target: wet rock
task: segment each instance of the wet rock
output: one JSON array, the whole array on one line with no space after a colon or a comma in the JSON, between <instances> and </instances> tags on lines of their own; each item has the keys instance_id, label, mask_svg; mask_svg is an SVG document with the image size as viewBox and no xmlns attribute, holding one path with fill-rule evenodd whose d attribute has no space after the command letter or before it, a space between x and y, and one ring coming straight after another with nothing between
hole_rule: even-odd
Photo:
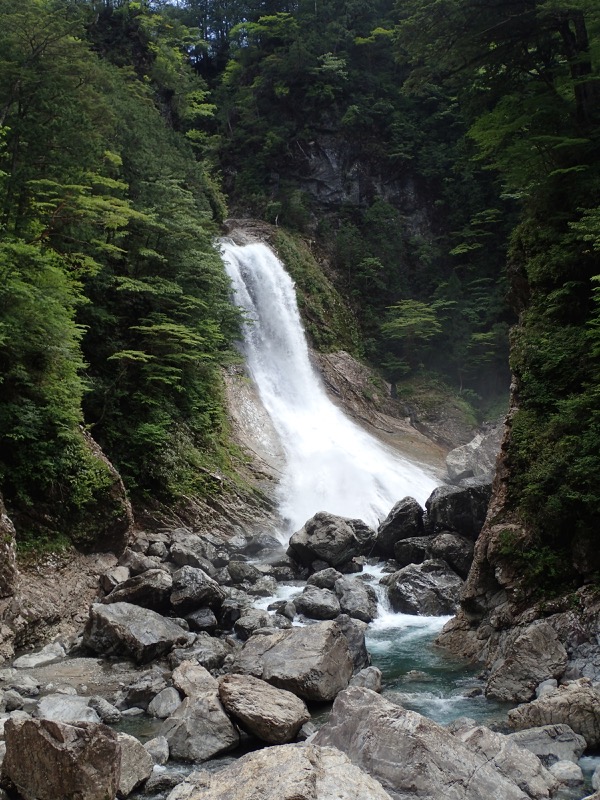
<instances>
[{"instance_id":1,"label":"wet rock","mask_svg":"<svg viewBox=\"0 0 600 800\"><path fill-rule=\"evenodd\" d=\"M335 584L335 591L339 599L339 604L342 612L353 618L358 619L364 622L371 622L378 614L378 606L377 597L374 589L363 581L359 579L346 577L340 577Z\"/></svg>"},{"instance_id":2,"label":"wet rock","mask_svg":"<svg viewBox=\"0 0 600 800\"><path fill-rule=\"evenodd\" d=\"M553 692L546 694L532 702L520 705L508 712L508 724L514 731L548 725L566 724L576 733L582 735L590 748L600 747L600 693L587 678L583 678L561 686Z\"/></svg>"},{"instance_id":3,"label":"wet rock","mask_svg":"<svg viewBox=\"0 0 600 800\"><path fill-rule=\"evenodd\" d=\"M301 594L294 598L294 602L297 613L301 614L312 619L327 620L333 619L338 616L341 612L340 604L335 594L327 589L320 589L315 586L307 586Z\"/></svg>"},{"instance_id":4,"label":"wet rock","mask_svg":"<svg viewBox=\"0 0 600 800\"><path fill-rule=\"evenodd\" d=\"M418 565L410 565L381 580L388 588L388 595L393 611L428 616L438 616L455 613L458 609L460 593L463 582L442 560L430 560Z\"/></svg>"},{"instance_id":5,"label":"wet rock","mask_svg":"<svg viewBox=\"0 0 600 800\"><path fill-rule=\"evenodd\" d=\"M131 578L116 587L101 601L106 604L118 602L132 603L159 612L163 612L169 609L169 602L173 581L171 576L162 569L152 569Z\"/></svg>"},{"instance_id":6,"label":"wet rock","mask_svg":"<svg viewBox=\"0 0 600 800\"><path fill-rule=\"evenodd\" d=\"M282 544L278 539L270 534L263 532L250 538L243 550L245 554L253 557L260 554L265 555L265 551L270 551L277 552L282 550Z\"/></svg>"},{"instance_id":7,"label":"wet rock","mask_svg":"<svg viewBox=\"0 0 600 800\"><path fill-rule=\"evenodd\" d=\"M121 765L118 789L119 796L124 798L129 796L136 788L140 786L148 779L152 772L153 766L152 758L138 739L125 733L119 732L117 736L121 751Z\"/></svg>"},{"instance_id":8,"label":"wet rock","mask_svg":"<svg viewBox=\"0 0 600 800\"><path fill-rule=\"evenodd\" d=\"M382 673L380 669L374 666L370 666L361 670L354 675L350 682L350 686L356 686L369 689L378 693L381 692L382 684Z\"/></svg>"},{"instance_id":9,"label":"wet rock","mask_svg":"<svg viewBox=\"0 0 600 800\"><path fill-rule=\"evenodd\" d=\"M432 558L444 560L464 581L467 576L473 560L474 546L473 542L465 537L451 533L441 533L433 538L430 547Z\"/></svg>"},{"instance_id":10,"label":"wet rock","mask_svg":"<svg viewBox=\"0 0 600 800\"><path fill-rule=\"evenodd\" d=\"M272 627L271 618L267 611L259 609L250 608L244 610L243 614L234 624L234 631L242 641L247 640L253 633L262 628L268 627Z\"/></svg>"},{"instance_id":11,"label":"wet rock","mask_svg":"<svg viewBox=\"0 0 600 800\"><path fill-rule=\"evenodd\" d=\"M90 609L90 617L84 631L83 640L84 646L95 652L104 655L125 655L130 656L139 663L146 663L169 652L174 645L187 642L187 634L174 622L161 616L155 612L129 603L115 603L109 605L93 604Z\"/></svg>"},{"instance_id":12,"label":"wet rock","mask_svg":"<svg viewBox=\"0 0 600 800\"><path fill-rule=\"evenodd\" d=\"M65 648L58 642L54 642L47 645L38 652L21 656L13 661L13 667L20 669L32 669L50 664L63 659L66 657Z\"/></svg>"},{"instance_id":13,"label":"wet rock","mask_svg":"<svg viewBox=\"0 0 600 800\"><path fill-rule=\"evenodd\" d=\"M125 705L138 707L145 710L153 698L167 686L166 682L161 671L158 667L154 667L137 678L125 688L123 695Z\"/></svg>"},{"instance_id":14,"label":"wet rock","mask_svg":"<svg viewBox=\"0 0 600 800\"><path fill-rule=\"evenodd\" d=\"M305 745L289 744L276 747L265 748L242 757L232 765L215 773L205 771L194 774L170 794L168 800L244 800L264 798L272 798L278 800L375 800L390 800L390 797L376 780L351 763L346 756L333 748Z\"/></svg>"},{"instance_id":15,"label":"wet rock","mask_svg":"<svg viewBox=\"0 0 600 800\"><path fill-rule=\"evenodd\" d=\"M307 579L307 584L322 589L334 590L336 581L342 577L342 573L335 569L330 567L314 573Z\"/></svg>"},{"instance_id":16,"label":"wet rock","mask_svg":"<svg viewBox=\"0 0 600 800\"><path fill-rule=\"evenodd\" d=\"M292 741L304 723L310 720L310 715L303 701L290 692L272 686L264 681L254 677L245 675L228 675L221 679L219 686L219 697L227 712L239 722L249 732L268 744L282 744Z\"/></svg>"},{"instance_id":17,"label":"wet rock","mask_svg":"<svg viewBox=\"0 0 600 800\"><path fill-rule=\"evenodd\" d=\"M322 560L327 566L337 567L351 561L355 556L370 552L377 534L360 520L348 519L324 512L320 512L305 523L304 527L291 536L287 553L301 564L309 566L316 560Z\"/></svg>"},{"instance_id":18,"label":"wet rock","mask_svg":"<svg viewBox=\"0 0 600 800\"><path fill-rule=\"evenodd\" d=\"M152 759L153 764L163 766L169 761L169 746L165 736L158 736L144 743L145 749Z\"/></svg>"},{"instance_id":19,"label":"wet rock","mask_svg":"<svg viewBox=\"0 0 600 800\"><path fill-rule=\"evenodd\" d=\"M26 800L79 800L105 800L116 796L121 766L121 750L117 736L111 729L103 725L84 722L72 725L45 719L17 721L10 720L5 727L7 753L2 766L3 779L8 779Z\"/></svg>"},{"instance_id":20,"label":"wet rock","mask_svg":"<svg viewBox=\"0 0 600 800\"><path fill-rule=\"evenodd\" d=\"M215 670L220 669L228 656L233 653L233 647L224 640L213 637L206 633L202 632L197 635L193 644L186 648L176 648L170 654L168 659L170 668L174 669L184 661L189 660L199 664L209 670Z\"/></svg>"},{"instance_id":21,"label":"wet rock","mask_svg":"<svg viewBox=\"0 0 600 800\"><path fill-rule=\"evenodd\" d=\"M333 699L337 693L347 686L353 671L353 665L346 638L335 622L326 621L306 627L277 632L270 636L254 636L246 642L236 658L233 671L258 677L279 688L285 689L308 701L325 701Z\"/></svg>"},{"instance_id":22,"label":"wet rock","mask_svg":"<svg viewBox=\"0 0 600 800\"><path fill-rule=\"evenodd\" d=\"M224 589L203 570L189 566L184 566L175 572L173 576L173 590L171 596L171 604L177 613L186 613L205 606L215 609L219 609L225 597Z\"/></svg>"},{"instance_id":23,"label":"wet rock","mask_svg":"<svg viewBox=\"0 0 600 800\"><path fill-rule=\"evenodd\" d=\"M396 543L402 540L421 536L425 533L423 521L424 511L416 500L410 497L405 497L394 505L386 518L378 527L373 552L384 558L394 557L394 551Z\"/></svg>"},{"instance_id":24,"label":"wet rock","mask_svg":"<svg viewBox=\"0 0 600 800\"><path fill-rule=\"evenodd\" d=\"M34 713L34 717L67 723L74 723L85 722L98 723L101 721L99 716L95 710L89 706L89 697L72 696L61 694L50 694L42 698L39 702Z\"/></svg>"},{"instance_id":25,"label":"wet rock","mask_svg":"<svg viewBox=\"0 0 600 800\"><path fill-rule=\"evenodd\" d=\"M205 631L211 634L217 628L218 622L212 610L208 607L204 607L187 615L185 618L189 625L191 631Z\"/></svg>"},{"instance_id":26,"label":"wet rock","mask_svg":"<svg viewBox=\"0 0 600 800\"><path fill-rule=\"evenodd\" d=\"M427 526L430 533L452 531L473 540L477 538L484 523L491 495L491 483L483 482L479 485L465 487L443 486L437 487L426 502L427 518Z\"/></svg>"},{"instance_id":27,"label":"wet rock","mask_svg":"<svg viewBox=\"0 0 600 800\"><path fill-rule=\"evenodd\" d=\"M413 564L420 564L427 560L431 559L431 545L436 536L422 536L404 539L396 543L394 550L394 557L400 568Z\"/></svg>"},{"instance_id":28,"label":"wet rock","mask_svg":"<svg viewBox=\"0 0 600 800\"><path fill-rule=\"evenodd\" d=\"M104 698L97 696L89 697L88 706L97 713L101 721L106 724L114 724L120 721L121 717L121 712L113 705Z\"/></svg>"},{"instance_id":29,"label":"wet rock","mask_svg":"<svg viewBox=\"0 0 600 800\"><path fill-rule=\"evenodd\" d=\"M337 626L342 632L345 637L352 661L353 669L353 673L356 673L370 665L370 656L366 647L365 635L369 625L359 620L354 619L345 614L341 614L335 621Z\"/></svg>"},{"instance_id":30,"label":"wet rock","mask_svg":"<svg viewBox=\"0 0 600 800\"><path fill-rule=\"evenodd\" d=\"M173 714L177 709L181 702L181 697L175 688L171 687L167 687L155 696L149 704L147 710L149 715L161 719L165 719Z\"/></svg>"},{"instance_id":31,"label":"wet rock","mask_svg":"<svg viewBox=\"0 0 600 800\"><path fill-rule=\"evenodd\" d=\"M263 576L253 584L249 585L247 590L250 595L254 597L269 597L273 595L277 592L278 586L277 581L270 576Z\"/></svg>"},{"instance_id":32,"label":"wet rock","mask_svg":"<svg viewBox=\"0 0 600 800\"><path fill-rule=\"evenodd\" d=\"M536 686L543 680L550 678L559 678L564 672L568 662L568 657L553 628L547 622L533 623L524 630L515 630L502 648L504 657L494 666L486 686L485 695L505 701L525 702L534 697Z\"/></svg>"},{"instance_id":33,"label":"wet rock","mask_svg":"<svg viewBox=\"0 0 600 800\"><path fill-rule=\"evenodd\" d=\"M496 797L505 800L526 800L527 796L513 781L498 773L481 754L474 752L442 726L418 714L391 703L372 691L357 687L351 687L336 698L329 720L319 731L313 740L314 744L335 747L346 753L354 764L365 769L378 780L394 800L406 800L416 796L430 800L489 800Z\"/></svg>"}]
</instances>

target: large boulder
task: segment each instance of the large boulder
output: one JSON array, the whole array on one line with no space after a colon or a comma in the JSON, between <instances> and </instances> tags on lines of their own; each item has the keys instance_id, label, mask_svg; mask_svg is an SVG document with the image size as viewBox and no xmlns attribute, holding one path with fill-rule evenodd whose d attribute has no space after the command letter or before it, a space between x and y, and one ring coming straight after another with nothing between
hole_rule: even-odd
<instances>
[{"instance_id":1,"label":"large boulder","mask_svg":"<svg viewBox=\"0 0 600 800\"><path fill-rule=\"evenodd\" d=\"M309 566L315 561L323 561L334 568L346 564L358 555L371 552L377 533L360 520L348 519L324 512L319 512L313 517L297 532L291 536L287 552L289 556L305 566Z\"/></svg>"},{"instance_id":2,"label":"large boulder","mask_svg":"<svg viewBox=\"0 0 600 800\"><path fill-rule=\"evenodd\" d=\"M576 764L583 754L587 746L584 738L576 733L566 724L555 724L526 729L508 735L509 738L521 747L527 749L538 757L547 768L558 761L571 761Z\"/></svg>"},{"instance_id":3,"label":"large boulder","mask_svg":"<svg viewBox=\"0 0 600 800\"><path fill-rule=\"evenodd\" d=\"M430 543L431 557L445 561L463 580L466 579L473 560L474 549L474 545L473 541L457 534L448 532L436 535Z\"/></svg>"},{"instance_id":4,"label":"large boulder","mask_svg":"<svg viewBox=\"0 0 600 800\"><path fill-rule=\"evenodd\" d=\"M103 599L103 603L108 604L119 602L127 602L160 612L168 610L173 581L171 575L163 569L151 569L136 576L129 578L117 586Z\"/></svg>"},{"instance_id":5,"label":"large boulder","mask_svg":"<svg viewBox=\"0 0 600 800\"><path fill-rule=\"evenodd\" d=\"M368 629L368 624L360 620L353 618L346 614L341 614L335 621L337 626L341 631L345 637L352 662L354 674L369 666L371 662L371 658L366 646L365 636Z\"/></svg>"},{"instance_id":6,"label":"large boulder","mask_svg":"<svg viewBox=\"0 0 600 800\"><path fill-rule=\"evenodd\" d=\"M192 660L209 670L216 670L222 667L227 657L232 654L234 649L231 644L221 639L213 637L206 633L202 632L196 636L196 638L192 645L184 648L176 648L169 654L169 666L174 669L185 660Z\"/></svg>"},{"instance_id":7,"label":"large boulder","mask_svg":"<svg viewBox=\"0 0 600 800\"><path fill-rule=\"evenodd\" d=\"M451 486L441 486L435 489L426 502L427 518L427 528L432 533L447 531L453 531L473 540L477 538L483 526L491 496L491 483L472 481L472 485L463 487Z\"/></svg>"},{"instance_id":8,"label":"large boulder","mask_svg":"<svg viewBox=\"0 0 600 800\"><path fill-rule=\"evenodd\" d=\"M149 753L138 739L120 731L117 735L121 751L121 765L118 789L119 796L124 798L129 796L133 790L145 782L151 775L153 768L153 761Z\"/></svg>"},{"instance_id":9,"label":"large boulder","mask_svg":"<svg viewBox=\"0 0 600 800\"><path fill-rule=\"evenodd\" d=\"M423 535L422 536L406 538L395 543L393 556L400 568L412 564L419 564L432 558L432 554L431 545L435 538L434 534L429 536Z\"/></svg>"},{"instance_id":10,"label":"large boulder","mask_svg":"<svg viewBox=\"0 0 600 800\"><path fill-rule=\"evenodd\" d=\"M406 497L395 504L384 521L379 525L373 550L375 554L379 555L384 558L393 558L396 543L404 539L422 536L425 532L423 521L424 510L414 498Z\"/></svg>"},{"instance_id":11,"label":"large boulder","mask_svg":"<svg viewBox=\"0 0 600 800\"><path fill-rule=\"evenodd\" d=\"M279 688L285 689L308 701L330 701L348 684L353 672L353 663L345 635L335 622L326 621L309 626L280 631L271 635L255 635L246 642L236 658L234 671L260 678Z\"/></svg>"},{"instance_id":12,"label":"large boulder","mask_svg":"<svg viewBox=\"0 0 600 800\"><path fill-rule=\"evenodd\" d=\"M512 780L499 773L486 757L472 750L443 727L417 713L391 703L372 691L358 687L351 687L336 698L329 720L318 732L312 742L317 745L335 747L347 754L351 761L374 776L394 800L407 800L416 796L422 800L484 800L526 800L528 796Z\"/></svg>"},{"instance_id":13,"label":"large boulder","mask_svg":"<svg viewBox=\"0 0 600 800\"><path fill-rule=\"evenodd\" d=\"M171 594L171 604L177 613L184 614L205 606L219 609L225 596L225 592L217 582L201 569L190 566L183 566L173 574L173 590Z\"/></svg>"},{"instance_id":14,"label":"large boulder","mask_svg":"<svg viewBox=\"0 0 600 800\"><path fill-rule=\"evenodd\" d=\"M272 686L264 681L252 676L232 674L222 677L219 687L219 696L226 711L238 721L249 732L269 744L284 744L293 740L304 723L311 719L310 715L303 701L290 692Z\"/></svg>"},{"instance_id":15,"label":"large boulder","mask_svg":"<svg viewBox=\"0 0 600 800\"><path fill-rule=\"evenodd\" d=\"M600 746L600 693L587 678L583 678L561 686L554 691L545 694L530 703L522 704L508 712L508 723L513 730L520 730L547 725L566 724L576 733L584 737L589 748L596 748Z\"/></svg>"},{"instance_id":16,"label":"large boulder","mask_svg":"<svg viewBox=\"0 0 600 800\"><path fill-rule=\"evenodd\" d=\"M289 744L276 747L265 748L242 757L231 766L217 772L204 771L193 775L170 794L168 800L256 800L347 800L390 800L390 796L376 780L352 764L344 754L333 748L308 745Z\"/></svg>"},{"instance_id":17,"label":"large boulder","mask_svg":"<svg viewBox=\"0 0 600 800\"><path fill-rule=\"evenodd\" d=\"M546 621L533 624L509 637L503 648L504 654L494 666L487 682L485 693L489 696L503 701L526 702L534 697L536 686L546 679L561 677L567 667L568 657L566 650L560 642L553 628Z\"/></svg>"},{"instance_id":18,"label":"large boulder","mask_svg":"<svg viewBox=\"0 0 600 800\"><path fill-rule=\"evenodd\" d=\"M101 719L97 713L89 704L90 698L86 697L58 693L47 695L40 700L34 713L35 717L73 724L81 722L99 723Z\"/></svg>"},{"instance_id":19,"label":"large boulder","mask_svg":"<svg viewBox=\"0 0 600 800\"><path fill-rule=\"evenodd\" d=\"M446 458L446 465L450 482L457 482L472 477L485 479L491 481L495 470L496 462L505 428L502 424L497 424L486 431L478 433L471 441L466 444L456 448L449 452Z\"/></svg>"},{"instance_id":20,"label":"large boulder","mask_svg":"<svg viewBox=\"0 0 600 800\"><path fill-rule=\"evenodd\" d=\"M442 560L429 560L417 565L412 564L384 578L383 582L387 585L390 604L395 612L428 616L438 616L456 613L459 607L460 591L464 581Z\"/></svg>"},{"instance_id":21,"label":"large boulder","mask_svg":"<svg viewBox=\"0 0 600 800\"><path fill-rule=\"evenodd\" d=\"M139 663L146 663L167 653L175 644L187 642L188 635L174 622L161 616L155 612L133 604L120 602L108 605L96 604L91 605L89 619L84 631L83 644L91 650L104 656L115 655L130 656Z\"/></svg>"},{"instance_id":22,"label":"large boulder","mask_svg":"<svg viewBox=\"0 0 600 800\"><path fill-rule=\"evenodd\" d=\"M357 578L345 577L340 577L335 584L335 591L339 599L339 604L342 612L353 618L369 623L377 616L378 610L378 605L376 593L372 586Z\"/></svg>"},{"instance_id":23,"label":"large boulder","mask_svg":"<svg viewBox=\"0 0 600 800\"><path fill-rule=\"evenodd\" d=\"M311 585L306 586L301 594L294 598L294 603L297 613L301 614L312 619L327 620L335 619L341 612L340 603L335 594L327 589L321 589Z\"/></svg>"},{"instance_id":24,"label":"large boulder","mask_svg":"<svg viewBox=\"0 0 600 800\"><path fill-rule=\"evenodd\" d=\"M117 792L121 765L121 750L116 733L105 725L83 722L72 725L44 719L15 721L11 719L5 724L6 752L2 767L2 779L13 785L24 800L107 800L113 800Z\"/></svg>"}]
</instances>

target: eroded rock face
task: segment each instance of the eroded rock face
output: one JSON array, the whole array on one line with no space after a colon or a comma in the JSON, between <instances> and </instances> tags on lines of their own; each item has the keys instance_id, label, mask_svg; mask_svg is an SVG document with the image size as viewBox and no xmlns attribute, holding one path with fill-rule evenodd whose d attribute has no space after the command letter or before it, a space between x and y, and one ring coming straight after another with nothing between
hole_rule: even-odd
<instances>
[{"instance_id":1,"label":"eroded rock face","mask_svg":"<svg viewBox=\"0 0 600 800\"><path fill-rule=\"evenodd\" d=\"M324 512L320 512L305 523L303 527L290 538L287 554L303 565L310 566L313 561L321 560L333 567L344 565L357 555L370 551L375 540L377 533L360 520L348 519Z\"/></svg>"},{"instance_id":2,"label":"eroded rock face","mask_svg":"<svg viewBox=\"0 0 600 800\"><path fill-rule=\"evenodd\" d=\"M139 663L146 663L161 656L170 651L174 644L187 642L188 635L174 622L161 616L155 612L132 604L120 602L108 605L93 604L90 609L90 616L84 631L83 642L86 647L103 656L114 655L125 655L130 656Z\"/></svg>"},{"instance_id":3,"label":"eroded rock face","mask_svg":"<svg viewBox=\"0 0 600 800\"><path fill-rule=\"evenodd\" d=\"M18 574L16 563L16 554L15 529L13 524L7 513L1 495L0 497L0 598L9 597L13 595L17 586Z\"/></svg>"},{"instance_id":4,"label":"eroded rock face","mask_svg":"<svg viewBox=\"0 0 600 800\"><path fill-rule=\"evenodd\" d=\"M232 674L222 678L219 687L219 696L227 712L241 723L243 727L260 739L270 744L284 744L293 740L304 723L310 720L310 715L303 701L290 692L275 688L264 681L250 676Z\"/></svg>"},{"instance_id":5,"label":"eroded rock face","mask_svg":"<svg viewBox=\"0 0 600 800\"><path fill-rule=\"evenodd\" d=\"M43 719L39 720L10 720L5 724L6 754L2 767L2 776L13 784L25 800L82 800L113 800L118 789L121 764L121 750L117 736L111 729L103 725L83 722L73 725Z\"/></svg>"},{"instance_id":6,"label":"eroded rock face","mask_svg":"<svg viewBox=\"0 0 600 800\"><path fill-rule=\"evenodd\" d=\"M288 690L305 700L318 702L331 700L348 685L353 672L353 663L346 638L335 622L327 621L305 627L282 631L269 636L255 635L246 642L235 661L234 671L260 678L277 687Z\"/></svg>"},{"instance_id":7,"label":"eroded rock face","mask_svg":"<svg viewBox=\"0 0 600 800\"><path fill-rule=\"evenodd\" d=\"M290 744L260 750L242 757L233 765L215 773L203 772L192 775L188 781L175 789L169 796L169 800L247 800L251 798L263 798L267 800L360 800L390 800L390 796L377 781L351 763L348 757L334 748Z\"/></svg>"},{"instance_id":8,"label":"eroded rock face","mask_svg":"<svg viewBox=\"0 0 600 800\"><path fill-rule=\"evenodd\" d=\"M476 753L441 726L418 714L391 703L367 689L352 686L337 697L329 720L319 731L313 741L317 745L335 747L348 755L352 763L364 769L377 779L393 799L400 800L416 797L426 800L488 800L495 797L504 800L526 800L527 796L512 780L502 775L480 754Z\"/></svg>"},{"instance_id":9,"label":"eroded rock face","mask_svg":"<svg viewBox=\"0 0 600 800\"><path fill-rule=\"evenodd\" d=\"M394 548L397 542L406 539L424 535L423 515L424 511L416 500L410 497L405 497L394 505L386 518L379 526L373 551L384 558L394 558Z\"/></svg>"},{"instance_id":10,"label":"eroded rock face","mask_svg":"<svg viewBox=\"0 0 600 800\"><path fill-rule=\"evenodd\" d=\"M462 580L442 560L429 560L417 565L412 564L387 577L385 581L388 587L388 594L391 606L396 612L429 616L437 616L455 613L459 605L460 592L463 584Z\"/></svg>"}]
</instances>

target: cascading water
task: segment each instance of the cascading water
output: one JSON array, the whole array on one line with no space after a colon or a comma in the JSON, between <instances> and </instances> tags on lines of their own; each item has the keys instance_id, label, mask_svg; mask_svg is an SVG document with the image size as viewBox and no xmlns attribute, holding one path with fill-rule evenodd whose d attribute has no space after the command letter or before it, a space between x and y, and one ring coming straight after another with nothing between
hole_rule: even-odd
<instances>
[{"instance_id":1,"label":"cascading water","mask_svg":"<svg viewBox=\"0 0 600 800\"><path fill-rule=\"evenodd\" d=\"M286 463L279 487L280 511L290 533L301 527L305 521L320 510L351 518L360 518L375 526L401 497L411 495L423 504L438 482L421 468L386 448L347 418L328 398L310 362L307 345L298 310L293 282L278 259L266 245L259 243L239 246L226 241L221 244L223 259L235 293L235 302L246 312L243 349L250 373L257 386L262 402L273 422L286 454Z\"/></svg>"}]
</instances>

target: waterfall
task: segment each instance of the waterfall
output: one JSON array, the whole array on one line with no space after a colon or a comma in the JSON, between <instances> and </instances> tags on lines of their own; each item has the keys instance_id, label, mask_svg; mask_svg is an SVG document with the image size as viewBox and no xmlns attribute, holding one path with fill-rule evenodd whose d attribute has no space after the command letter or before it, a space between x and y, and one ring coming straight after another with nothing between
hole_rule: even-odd
<instances>
[{"instance_id":1,"label":"waterfall","mask_svg":"<svg viewBox=\"0 0 600 800\"><path fill-rule=\"evenodd\" d=\"M280 513L285 520L288 534L298 529L319 510L351 518L360 518L375 527L397 501L407 495L414 496L422 505L437 484L434 478L419 467L383 445L355 424L329 400L310 361L307 344L298 310L293 282L278 259L266 245L260 243L238 246L226 241L221 244L223 260L234 289L234 302L245 311L243 353L263 404L272 420L286 454L286 463L278 491Z\"/></svg>"}]
</instances>

